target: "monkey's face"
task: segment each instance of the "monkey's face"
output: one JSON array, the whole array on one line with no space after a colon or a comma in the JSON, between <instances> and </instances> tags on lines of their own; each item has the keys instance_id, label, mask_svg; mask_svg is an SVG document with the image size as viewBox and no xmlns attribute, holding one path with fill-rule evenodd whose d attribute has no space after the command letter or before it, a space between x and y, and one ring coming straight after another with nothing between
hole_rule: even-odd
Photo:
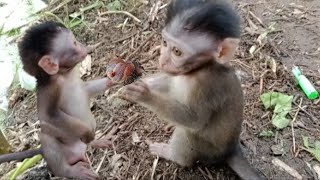
<instances>
[{"instance_id":1,"label":"monkey's face","mask_svg":"<svg viewBox=\"0 0 320 180\"><path fill-rule=\"evenodd\" d=\"M53 43L53 57L59 60L59 63L60 71L62 70L63 71L71 69L75 66L80 62L84 60L87 55L87 50L85 46L76 40L72 32L67 30L63 30L60 34L59 33Z\"/></svg>"},{"instance_id":2,"label":"monkey's face","mask_svg":"<svg viewBox=\"0 0 320 180\"><path fill-rule=\"evenodd\" d=\"M60 31L53 40L51 46L51 50L50 54L46 55L45 55L39 60L38 64L46 73L50 75L54 75L60 72L61 73L67 72L73 68L86 57L87 53L87 51L86 47L77 41L70 30L62 29Z\"/></svg>"},{"instance_id":3,"label":"monkey's face","mask_svg":"<svg viewBox=\"0 0 320 180\"><path fill-rule=\"evenodd\" d=\"M165 28L162 33L163 40L162 41L161 54L159 60L159 68L164 71L168 73L177 75L180 74L185 74L191 71L203 66L208 63L212 62L214 54L216 47L212 38L210 38L204 34L198 33L184 33L177 35L174 33L169 33Z\"/></svg>"}]
</instances>

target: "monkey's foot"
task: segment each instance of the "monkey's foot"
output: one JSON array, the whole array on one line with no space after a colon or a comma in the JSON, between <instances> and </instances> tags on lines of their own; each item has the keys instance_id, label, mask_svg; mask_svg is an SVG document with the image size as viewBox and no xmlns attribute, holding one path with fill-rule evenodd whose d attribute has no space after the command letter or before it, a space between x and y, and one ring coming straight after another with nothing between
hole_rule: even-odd
<instances>
[{"instance_id":1,"label":"monkey's foot","mask_svg":"<svg viewBox=\"0 0 320 180\"><path fill-rule=\"evenodd\" d=\"M90 165L87 163L79 161L79 162L72 166L72 168L68 175L71 178L87 180L95 180L99 178L98 173L97 175L94 171L90 170Z\"/></svg>"},{"instance_id":2,"label":"monkey's foot","mask_svg":"<svg viewBox=\"0 0 320 180\"><path fill-rule=\"evenodd\" d=\"M168 160L171 160L171 148L169 144L161 143L152 143L154 144L150 144L149 149L151 153L151 154L156 155L160 157L164 158Z\"/></svg>"},{"instance_id":3,"label":"monkey's foot","mask_svg":"<svg viewBox=\"0 0 320 180\"><path fill-rule=\"evenodd\" d=\"M110 140L106 138L101 138L103 139L93 140L94 141L90 142L90 146L94 147L95 148L111 148L112 146L112 141L110 141Z\"/></svg>"}]
</instances>

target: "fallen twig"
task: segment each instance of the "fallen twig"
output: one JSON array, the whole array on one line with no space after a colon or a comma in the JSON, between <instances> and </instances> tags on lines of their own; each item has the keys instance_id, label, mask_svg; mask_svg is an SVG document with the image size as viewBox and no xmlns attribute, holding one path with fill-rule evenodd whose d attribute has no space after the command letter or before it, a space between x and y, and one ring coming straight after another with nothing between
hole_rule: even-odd
<instances>
[{"instance_id":1,"label":"fallen twig","mask_svg":"<svg viewBox=\"0 0 320 180\"><path fill-rule=\"evenodd\" d=\"M128 39L134 36L140 32L138 31L136 31L136 32L124 37L112 42L114 44Z\"/></svg>"},{"instance_id":2,"label":"fallen twig","mask_svg":"<svg viewBox=\"0 0 320 180\"><path fill-rule=\"evenodd\" d=\"M133 53L129 54L125 60L125 61L129 61L130 58L131 60L131 57L137 53L146 43L150 41L150 40L155 34L155 32L153 32L146 40L141 43L139 47L137 47L135 51Z\"/></svg>"},{"instance_id":3,"label":"fallen twig","mask_svg":"<svg viewBox=\"0 0 320 180\"><path fill-rule=\"evenodd\" d=\"M266 27L260 18L259 18L251 11L249 11L249 13L252 17L258 21L261 26Z\"/></svg>"},{"instance_id":4,"label":"fallen twig","mask_svg":"<svg viewBox=\"0 0 320 180\"><path fill-rule=\"evenodd\" d=\"M154 160L152 168L151 179L152 180L154 179L154 176L157 165L158 164L159 156L156 156L158 157Z\"/></svg>"},{"instance_id":5,"label":"fallen twig","mask_svg":"<svg viewBox=\"0 0 320 180\"><path fill-rule=\"evenodd\" d=\"M152 7L149 13L149 20L147 21L152 22L153 22L158 14L159 10L159 8L162 2L161 1L157 1Z\"/></svg>"},{"instance_id":6,"label":"fallen twig","mask_svg":"<svg viewBox=\"0 0 320 180\"><path fill-rule=\"evenodd\" d=\"M317 118L313 115L308 112L295 102L292 102L296 105L297 105L298 108L303 112L308 115L315 124L319 124L319 119Z\"/></svg>"},{"instance_id":7,"label":"fallen twig","mask_svg":"<svg viewBox=\"0 0 320 180\"><path fill-rule=\"evenodd\" d=\"M272 161L273 164L279 167L283 170L285 171L295 178L300 179L298 180L302 180L302 176L294 169L289 166L279 159L278 158L274 158Z\"/></svg>"},{"instance_id":8,"label":"fallen twig","mask_svg":"<svg viewBox=\"0 0 320 180\"><path fill-rule=\"evenodd\" d=\"M134 20L138 22L139 23L142 21L130 13L126 11L107 11L100 14L100 16L101 16L109 14L124 14L130 17Z\"/></svg>"},{"instance_id":9,"label":"fallen twig","mask_svg":"<svg viewBox=\"0 0 320 180\"><path fill-rule=\"evenodd\" d=\"M292 121L291 122L292 140L293 138L293 152L296 153L296 147L295 138L294 127L294 123L296 120L298 114L300 110L299 108L298 108L294 116ZM302 102L302 100L304 99L300 98L299 106L301 106Z\"/></svg>"},{"instance_id":10,"label":"fallen twig","mask_svg":"<svg viewBox=\"0 0 320 180\"><path fill-rule=\"evenodd\" d=\"M313 166L313 168L317 174L318 175L318 179L320 179L320 166L316 164L316 165Z\"/></svg>"},{"instance_id":11,"label":"fallen twig","mask_svg":"<svg viewBox=\"0 0 320 180\"><path fill-rule=\"evenodd\" d=\"M103 157L102 157L100 162L98 166L95 171L97 174L101 168L102 165L105 160L108 150L106 149L104 152L104 153Z\"/></svg>"}]
</instances>

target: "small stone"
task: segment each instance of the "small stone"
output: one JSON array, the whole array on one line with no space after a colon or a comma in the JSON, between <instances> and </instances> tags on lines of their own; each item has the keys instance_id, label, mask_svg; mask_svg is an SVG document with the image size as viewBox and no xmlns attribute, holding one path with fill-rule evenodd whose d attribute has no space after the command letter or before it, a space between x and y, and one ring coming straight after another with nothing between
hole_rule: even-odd
<instances>
[{"instance_id":1,"label":"small stone","mask_svg":"<svg viewBox=\"0 0 320 180\"><path fill-rule=\"evenodd\" d=\"M273 154L276 155L282 155L284 152L283 146L279 144L277 145L272 145L271 148Z\"/></svg>"}]
</instances>

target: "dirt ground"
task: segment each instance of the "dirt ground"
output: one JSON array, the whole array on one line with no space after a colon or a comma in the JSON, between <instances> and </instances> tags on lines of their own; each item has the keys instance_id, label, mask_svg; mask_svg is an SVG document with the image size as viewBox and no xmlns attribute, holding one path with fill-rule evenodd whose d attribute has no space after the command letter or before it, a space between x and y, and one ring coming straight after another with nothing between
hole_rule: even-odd
<instances>
[{"instance_id":1,"label":"dirt ground","mask_svg":"<svg viewBox=\"0 0 320 180\"><path fill-rule=\"evenodd\" d=\"M232 2L242 18L242 28L241 45L232 63L240 73L245 97L245 118L241 140L244 152L252 165L270 179L296 179L287 172L272 163L273 158L278 158L296 171L305 179L320 179L312 167L316 164L320 165L309 153L303 150L302 136L309 136L312 143L320 138L320 104L319 100L312 101L307 99L297 85L290 71L293 64L298 65L319 91L320 87L320 0L268 0L263 1L245 0L234 1ZM234 173L227 167L223 165L207 167L200 165L193 168L182 168L171 162L161 159L157 160L155 156L150 155L147 143L151 141L160 142L166 142L172 133L164 130L165 122L157 118L155 114L137 105L122 101L108 101L107 97L117 90L112 89L92 100L92 110L97 120L97 137L114 135L114 148L103 151L89 148L88 153L93 169L98 171L103 179L135 180L152 179L166 180L171 179L191 180L204 179L237 179ZM86 12L86 25L74 29L77 38L89 45L96 47L91 54L92 60L92 68L91 73L83 76L84 81L104 76L107 61L117 55L125 58L129 56L131 60L139 60L143 65L146 71L146 75L156 72L157 59L159 55L160 33L164 22L166 1L160 1L150 0L148 4L139 3L133 0L127 0L124 9L136 16L141 22L136 21L132 18L123 14L114 14L102 15L106 8L94 9ZM8 138L15 151L19 151L36 147L39 143L39 124L36 114L35 94L19 89L14 91L18 97L9 117ZM275 130L270 122L272 115L271 111L265 110L259 98L263 92L275 91L294 96L293 110L288 115L288 119L293 119L298 110L294 125L294 137L290 126L280 131ZM47 171L44 161L36 166L23 175L20 179L49 179L51 175ZM79 0L66 4L69 13L94 2ZM0 178L17 164L13 162L0 165ZM273 24L273 29L260 44L257 40L258 36L267 30ZM275 137L259 137L259 133L268 130L275 132ZM60 18L66 15L65 8L56 8L55 12ZM249 53L249 48L254 45L258 47L253 55ZM59 1L48 8L58 7ZM115 27L125 22L125 26ZM298 107L301 99L303 103ZM155 32L152 38L148 37ZM104 1L106 4L111 1Z\"/></svg>"}]
</instances>

